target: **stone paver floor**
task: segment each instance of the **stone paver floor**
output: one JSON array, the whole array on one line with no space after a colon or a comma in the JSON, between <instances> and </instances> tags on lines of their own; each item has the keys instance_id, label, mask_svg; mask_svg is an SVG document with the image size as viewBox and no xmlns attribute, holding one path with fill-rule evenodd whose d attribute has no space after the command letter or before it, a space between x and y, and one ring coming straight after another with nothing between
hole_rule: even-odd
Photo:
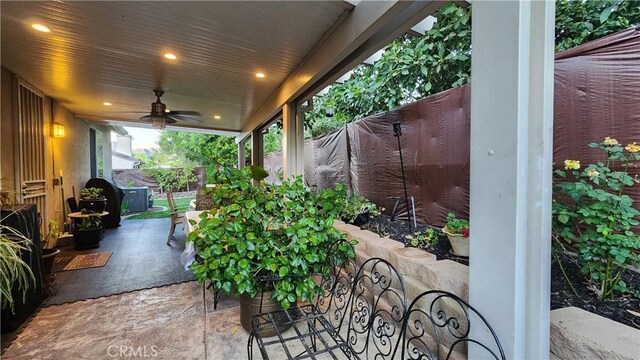
<instances>
[{"instance_id":1,"label":"stone paver floor","mask_svg":"<svg viewBox=\"0 0 640 360\"><path fill-rule=\"evenodd\" d=\"M246 359L246 342L249 335L241 328L238 305L235 298L223 296L217 310L213 310L213 293L209 290L203 291L202 285L194 281L178 284L42 308L2 355L2 359L118 359L142 357L160 359Z\"/></svg>"}]
</instances>

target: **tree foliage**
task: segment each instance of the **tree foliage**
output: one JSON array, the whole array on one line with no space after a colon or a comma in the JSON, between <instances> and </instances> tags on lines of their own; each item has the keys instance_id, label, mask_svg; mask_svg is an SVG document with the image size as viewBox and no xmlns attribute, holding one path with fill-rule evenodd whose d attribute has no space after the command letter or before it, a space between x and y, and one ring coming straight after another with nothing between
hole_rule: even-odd
<instances>
[{"instance_id":1,"label":"tree foliage","mask_svg":"<svg viewBox=\"0 0 640 360\"><path fill-rule=\"evenodd\" d=\"M561 0L556 3L556 51L563 51L582 44L640 23L640 1L629 1L615 0L591 1Z\"/></svg>"},{"instance_id":2,"label":"tree foliage","mask_svg":"<svg viewBox=\"0 0 640 360\"><path fill-rule=\"evenodd\" d=\"M444 6L433 15L438 19L432 29L420 37L405 35L388 44L382 57L371 66L362 64L355 68L351 77L342 84L334 84L326 95L314 98L313 110L306 115L305 124L311 136L317 136L342 126L347 123L380 112L388 111L401 105L445 90L463 85L469 81L471 65L471 6L464 8L452 3ZM556 4L556 51L562 51L640 23L640 1L605 0L601 1L559 0ZM327 116L327 109L332 109L333 117Z\"/></svg>"},{"instance_id":3,"label":"tree foliage","mask_svg":"<svg viewBox=\"0 0 640 360\"><path fill-rule=\"evenodd\" d=\"M194 166L208 166L222 163L234 166L237 162L237 146L233 137L217 135L183 132L170 132L166 131L161 134L158 142L161 152L168 154L175 154L178 161L189 160Z\"/></svg>"}]
</instances>

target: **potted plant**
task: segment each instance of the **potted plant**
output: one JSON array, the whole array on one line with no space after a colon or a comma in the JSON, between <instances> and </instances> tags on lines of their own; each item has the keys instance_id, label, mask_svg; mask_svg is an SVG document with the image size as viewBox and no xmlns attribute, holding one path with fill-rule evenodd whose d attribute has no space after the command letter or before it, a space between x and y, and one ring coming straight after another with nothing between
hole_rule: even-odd
<instances>
[{"instance_id":1,"label":"potted plant","mask_svg":"<svg viewBox=\"0 0 640 360\"><path fill-rule=\"evenodd\" d=\"M337 211L340 219L346 223L352 224L356 226L365 226L371 217L379 216L384 209L378 207L373 203L367 200L364 196L354 194L348 195L346 187L343 183L339 183L334 187L317 193L321 207L327 210L333 210Z\"/></svg>"},{"instance_id":2,"label":"potted plant","mask_svg":"<svg viewBox=\"0 0 640 360\"><path fill-rule=\"evenodd\" d=\"M84 209L88 211L96 212L100 213L104 211L106 207L106 196L102 195L103 189L92 187L81 189L81 198L79 201L79 207L81 210Z\"/></svg>"},{"instance_id":3,"label":"potted plant","mask_svg":"<svg viewBox=\"0 0 640 360\"><path fill-rule=\"evenodd\" d=\"M83 250L99 247L99 241L103 239L104 229L102 225L100 216L96 215L99 213L93 213L83 209L82 213L86 215L92 215L90 216L83 216L81 220L75 224L73 233L74 247L77 250Z\"/></svg>"},{"instance_id":4,"label":"potted plant","mask_svg":"<svg viewBox=\"0 0 640 360\"><path fill-rule=\"evenodd\" d=\"M447 223L443 230L449 240L452 247L452 251L455 255L467 257L469 256L469 222L465 219L459 219L452 213L448 213L447 218Z\"/></svg>"},{"instance_id":5,"label":"potted plant","mask_svg":"<svg viewBox=\"0 0 640 360\"><path fill-rule=\"evenodd\" d=\"M337 207L327 211L318 201L322 197L306 188L301 178L286 180L278 185L253 185L254 177L250 168L236 169L225 168L220 170L226 174L212 193L214 198L227 200L216 209L205 211L201 214L198 226L187 236L187 241L193 241L200 260L190 265L198 281L211 280L216 291L239 295L241 303L241 322L244 329L250 333L252 316L260 311L264 312L295 305L298 299L311 300L321 290L311 276L325 272L328 256L336 256L342 259L354 256L353 250L350 246L339 247L336 253L329 254L329 247L345 236L332 227L337 214ZM276 334L266 332L261 336L272 336ZM325 201L330 204L333 200L325 196Z\"/></svg>"},{"instance_id":6,"label":"potted plant","mask_svg":"<svg viewBox=\"0 0 640 360\"><path fill-rule=\"evenodd\" d=\"M56 257L60 252L60 250L54 247L48 247L53 242L55 244L62 233L59 230L59 226L54 220L50 220L48 225L47 232L44 234L42 242L43 276L43 282L46 294L48 294L51 282L53 265Z\"/></svg>"},{"instance_id":7,"label":"potted plant","mask_svg":"<svg viewBox=\"0 0 640 360\"><path fill-rule=\"evenodd\" d=\"M27 292L30 286L36 283L35 277L28 264L21 259L21 253L30 251L30 244L31 240L14 228L0 223L0 270L0 289L1 309L10 308L13 313L15 301L12 290L14 285L17 283L23 297L22 301L25 302Z\"/></svg>"},{"instance_id":8,"label":"potted plant","mask_svg":"<svg viewBox=\"0 0 640 360\"><path fill-rule=\"evenodd\" d=\"M384 209L379 208L374 204L366 199L364 196L352 194L346 198L345 204L341 214L341 218L344 222L352 224L356 226L363 226L367 224L371 217L379 216Z\"/></svg>"}]
</instances>

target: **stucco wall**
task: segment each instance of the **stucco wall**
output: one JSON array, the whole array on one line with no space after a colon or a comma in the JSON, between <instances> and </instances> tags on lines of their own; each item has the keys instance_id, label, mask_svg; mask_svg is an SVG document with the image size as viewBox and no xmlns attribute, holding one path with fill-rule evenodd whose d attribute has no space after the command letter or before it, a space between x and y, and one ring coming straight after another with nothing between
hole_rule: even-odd
<instances>
[{"instance_id":1,"label":"stucco wall","mask_svg":"<svg viewBox=\"0 0 640 360\"><path fill-rule=\"evenodd\" d=\"M47 199L47 207L44 211L43 218L62 221L62 199L59 186L53 186L53 179L59 177L61 169L64 181L65 198L72 195L71 186L75 186L77 197L82 187L90 177L90 161L89 124L76 118L74 114L50 98L45 96L45 107L44 112L46 125L44 130L45 134L45 156ZM13 111L12 72L2 67L1 79L0 118L0 177L4 179L2 186L3 190L14 191L15 170L14 166L16 157L14 140L17 136ZM54 121L65 126L65 138L50 138L50 124Z\"/></svg>"},{"instance_id":2,"label":"stucco wall","mask_svg":"<svg viewBox=\"0 0 640 360\"><path fill-rule=\"evenodd\" d=\"M65 198L73 196L72 190L75 186L75 196L79 199L79 193L90 176L90 141L89 136L90 128L89 124L76 118L74 114L54 101L53 104L53 121L57 122L65 126L65 138L51 138L52 177L53 179L54 173L57 178L62 170L63 180L63 186ZM55 187L56 208L56 212L61 211L60 202L61 202L60 187ZM60 216L57 212L56 219Z\"/></svg>"}]
</instances>

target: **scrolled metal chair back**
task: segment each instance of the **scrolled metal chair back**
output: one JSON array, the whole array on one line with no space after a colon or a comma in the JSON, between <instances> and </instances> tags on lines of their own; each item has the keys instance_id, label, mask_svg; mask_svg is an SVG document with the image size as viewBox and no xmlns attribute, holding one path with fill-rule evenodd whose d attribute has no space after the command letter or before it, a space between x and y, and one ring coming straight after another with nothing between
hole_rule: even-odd
<instances>
[{"instance_id":1,"label":"scrolled metal chair back","mask_svg":"<svg viewBox=\"0 0 640 360\"><path fill-rule=\"evenodd\" d=\"M349 297L356 271L356 266L354 261L355 253L354 247L347 240L340 240L331 245L327 252L326 262L324 267L323 274L319 282L322 292L316 298L315 305L317 309L331 325L335 332L340 332L345 315L348 309L348 303ZM341 254L349 253L353 255L352 257L346 257Z\"/></svg>"},{"instance_id":2,"label":"scrolled metal chair back","mask_svg":"<svg viewBox=\"0 0 640 360\"><path fill-rule=\"evenodd\" d=\"M209 195L197 195L196 197L195 210L210 210L214 208L215 207L214 203L213 196Z\"/></svg>"},{"instance_id":3,"label":"scrolled metal chair back","mask_svg":"<svg viewBox=\"0 0 640 360\"><path fill-rule=\"evenodd\" d=\"M412 359L428 360L457 358L454 353L458 352L466 355L469 347L476 347L494 359L505 359L504 352L494 331L483 316L474 308L462 299L454 294L445 291L433 290L418 295L410 304L406 314L403 329L401 350L397 348L396 352L401 352L401 359ZM488 337L493 339L492 343L486 344L477 339L470 337L472 323L474 327L480 326L484 328Z\"/></svg>"},{"instance_id":4,"label":"scrolled metal chair back","mask_svg":"<svg viewBox=\"0 0 640 360\"><path fill-rule=\"evenodd\" d=\"M407 307L406 292L401 276L389 262L380 258L370 258L364 262L358 270L351 291L349 306L349 320L346 340L352 352L360 358L371 359L393 359L397 345L401 339L402 327Z\"/></svg>"}]
</instances>

